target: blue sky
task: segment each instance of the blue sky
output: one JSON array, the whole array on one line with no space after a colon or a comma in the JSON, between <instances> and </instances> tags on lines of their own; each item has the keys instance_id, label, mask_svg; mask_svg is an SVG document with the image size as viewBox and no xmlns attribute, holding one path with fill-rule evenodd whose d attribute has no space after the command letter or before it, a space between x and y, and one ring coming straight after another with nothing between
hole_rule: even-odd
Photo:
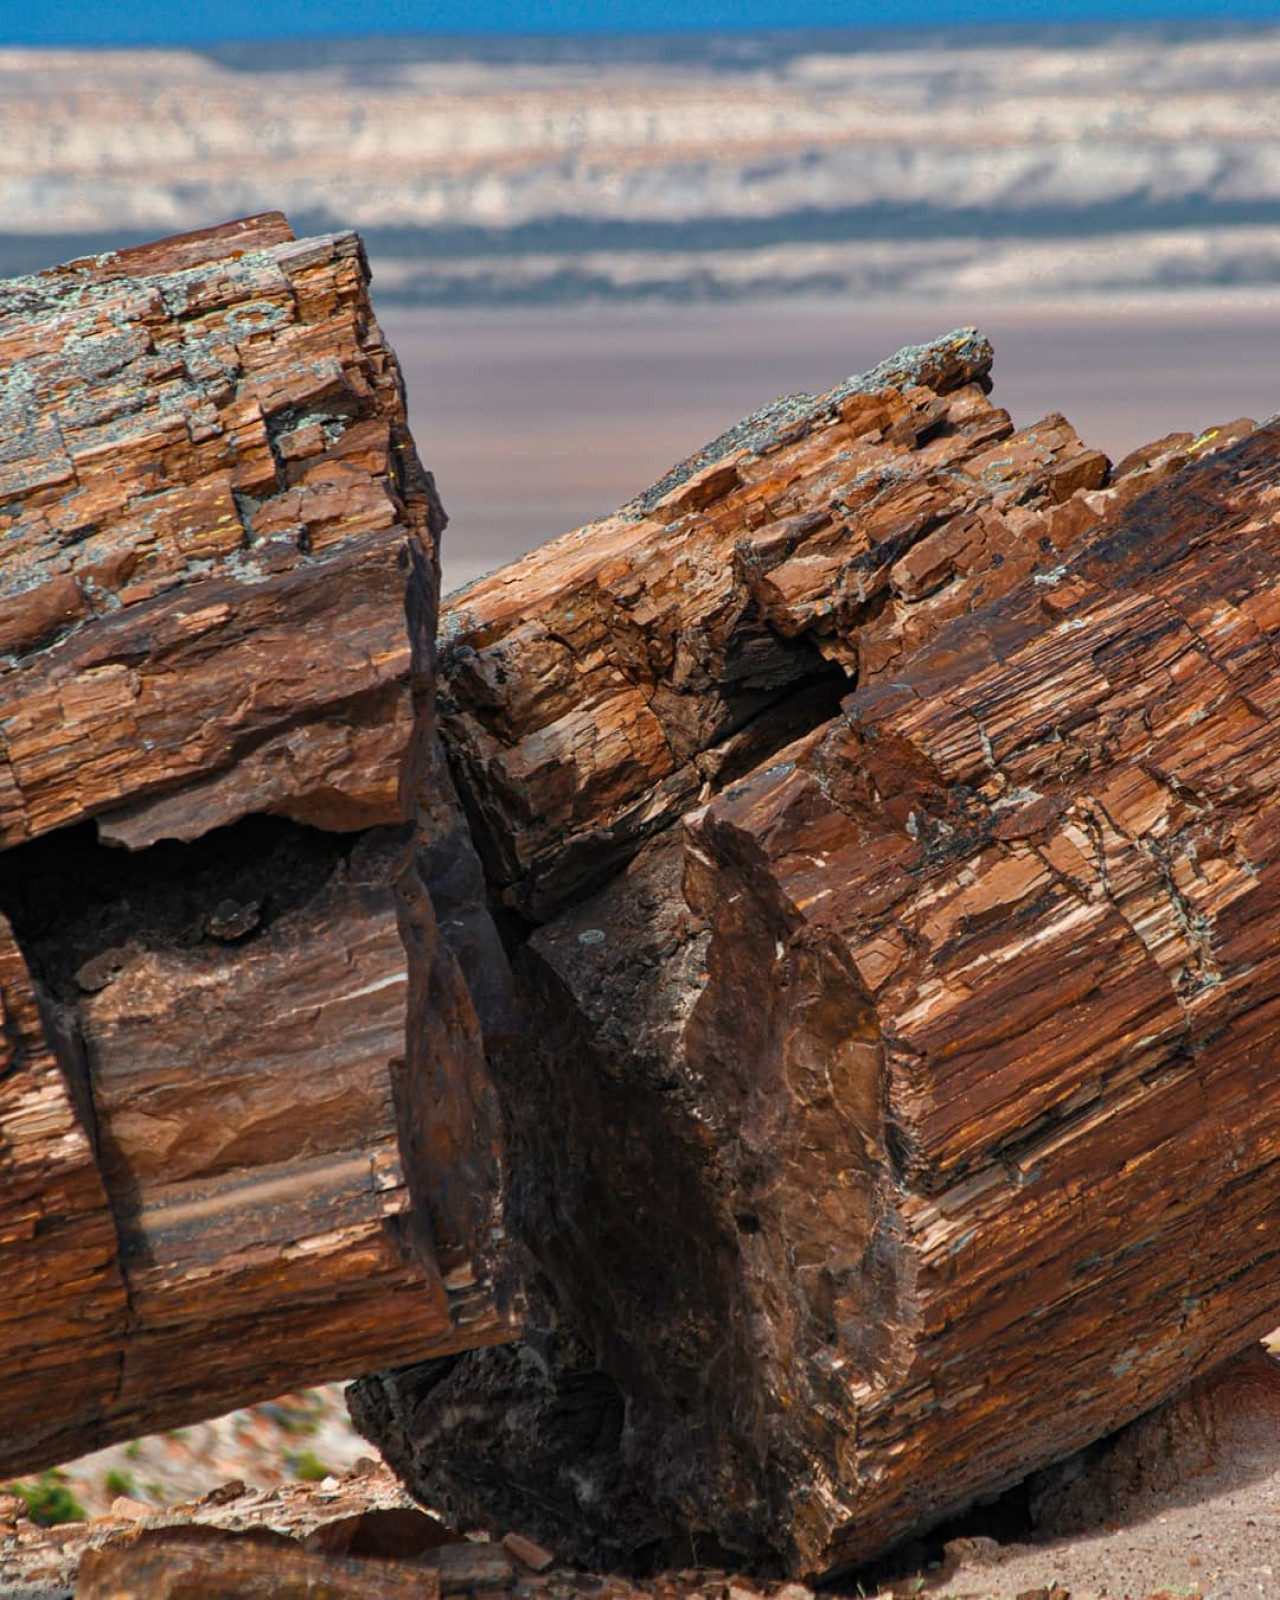
<instances>
[{"instance_id":1,"label":"blue sky","mask_svg":"<svg viewBox=\"0 0 1280 1600\"><path fill-rule=\"evenodd\" d=\"M253 37L277 38L357 33L650 31L805 26L932 26L981 22L1048 22L1199 18L1280 21L1280 0L1031 0L794 0L653 0L641 7L615 0L369 0L0 0L0 44L194 43Z\"/></svg>"}]
</instances>

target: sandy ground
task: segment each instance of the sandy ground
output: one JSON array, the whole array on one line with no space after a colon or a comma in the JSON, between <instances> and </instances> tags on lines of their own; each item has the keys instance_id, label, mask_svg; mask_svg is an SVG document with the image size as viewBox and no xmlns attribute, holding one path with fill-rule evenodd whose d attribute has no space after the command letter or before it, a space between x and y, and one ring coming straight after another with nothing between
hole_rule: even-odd
<instances>
[{"instance_id":1,"label":"sandy ground","mask_svg":"<svg viewBox=\"0 0 1280 1600\"><path fill-rule=\"evenodd\" d=\"M1021 423L1061 410L1087 439L1117 459L1133 447L1178 428L1196 429L1244 415L1260 418L1280 409L1275 357L1280 338L1280 296L1169 294L1130 301L1034 303L789 301L718 305L449 312L381 308L378 314L406 372L412 425L424 460L435 473L451 520L444 551L446 587L452 587L592 518L606 514L725 427L782 392L821 391L897 350L968 323L990 335L996 348L995 397Z\"/></svg>"}]
</instances>

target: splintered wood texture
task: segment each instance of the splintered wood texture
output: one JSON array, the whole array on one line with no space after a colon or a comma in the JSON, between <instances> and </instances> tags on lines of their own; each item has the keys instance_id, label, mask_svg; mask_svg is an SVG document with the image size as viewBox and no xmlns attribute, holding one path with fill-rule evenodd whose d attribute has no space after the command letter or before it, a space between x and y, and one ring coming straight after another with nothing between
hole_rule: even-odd
<instances>
[{"instance_id":1,"label":"splintered wood texture","mask_svg":"<svg viewBox=\"0 0 1280 1600\"><path fill-rule=\"evenodd\" d=\"M360 1385L360 1410L418 1489L482 1524L503 1516L576 1558L624 1560L701 1536L810 1576L837 1570L1115 1428L1273 1325L1280 1296L1280 958L1274 938L1280 845L1280 432L1245 421L1161 440L1113 468L1056 416L1018 432L984 394L990 347L963 330L817 399L784 401L728 434L629 507L472 586L449 605L445 736L494 881L535 922L517 965L534 1028L498 1064L519 1187L512 1223L541 1273L537 1348L554 1354L536 1374L503 1351L468 1356L447 1376ZM582 1488L588 1436L591 1482L620 1486L597 1505Z\"/></svg>"},{"instance_id":2,"label":"splintered wood texture","mask_svg":"<svg viewBox=\"0 0 1280 1600\"><path fill-rule=\"evenodd\" d=\"M587 1254L609 1228L645 1298L610 1314L632 1358L619 1364L675 1432L672 1370L652 1360L656 1321L723 1435L702 1481L708 1527L762 1528L795 1568L815 1574L864 1558L900 1535L1118 1427L1275 1323L1280 1286L1280 956L1274 932L1280 886L1280 430L1271 425L1155 487L1064 560L936 635L888 682L853 693L840 716L718 796L606 891L538 932L531 947L535 986L565 1020L515 1094L543 1124L590 1092L597 1111L625 1083L625 1110L556 1137L545 1171L603 1145L624 1207L588 1223ZM680 1265L667 1269L672 1321L661 1315L664 1253L686 1261L716 1237L706 1276L725 1305L690 1314ZM694 1203L670 1173L646 1182L649 1149L682 1152ZM568 1028L584 1082L558 1087ZM548 1244L563 1284L569 1242Z\"/></svg>"},{"instance_id":3,"label":"splintered wood texture","mask_svg":"<svg viewBox=\"0 0 1280 1600\"><path fill-rule=\"evenodd\" d=\"M0 433L0 900L18 933L0 954L4 1015L0 1060L0 1473L33 1469L123 1437L189 1422L296 1386L511 1337L491 1270L500 1246L497 1128L478 1018L453 948L439 933L426 871L477 873L451 793L430 760L438 504L405 428L399 373L370 313L364 255L353 234L295 242L283 218L263 216L0 286ZM465 918L468 959L502 954L478 899Z\"/></svg>"},{"instance_id":4,"label":"splintered wood texture","mask_svg":"<svg viewBox=\"0 0 1280 1600\"><path fill-rule=\"evenodd\" d=\"M0 1298L0 1344L5 1356L0 1382L0 1440L27 1439L32 1453L58 1460L69 1414L93 1415L107 1406L119 1380L119 1338L126 1314L126 1292L117 1257L115 1226L90 1139L72 1098L71 1083L47 1039L30 977L7 920L0 916L0 1255L5 1293Z\"/></svg>"},{"instance_id":5,"label":"splintered wood texture","mask_svg":"<svg viewBox=\"0 0 1280 1600\"><path fill-rule=\"evenodd\" d=\"M0 1313L0 1473L30 1470L135 1434L181 1425L275 1392L511 1337L511 1320L497 1307L485 1252L493 1179L440 1106L449 1094L464 1098L481 1161L491 1132L476 1084L485 1084L479 1031L462 980L437 935L428 896L416 883L403 829L382 829L333 846L321 882L297 904L273 916L287 865L263 860L258 881L264 924L236 937L158 937L146 915L146 886L128 881L109 917L135 916L138 933L84 961L73 980L51 968L58 989L41 1012L16 947L6 947L3 972L5 1068L0 1074L0 1227L6 1302ZM440 1171L419 1130L445 1120L467 1178ZM465 1181L472 1232L438 1221L440 1187ZM400 929L404 919L425 973L415 980ZM432 1048L406 1057L406 1037L420 1033ZM50 959L50 934L36 927L33 948ZM45 893L60 898L67 886L46 875ZM79 920L105 915L101 894ZM236 914L224 900L209 921Z\"/></svg>"},{"instance_id":6,"label":"splintered wood texture","mask_svg":"<svg viewBox=\"0 0 1280 1600\"><path fill-rule=\"evenodd\" d=\"M411 677L418 664L404 614L407 586L421 587L418 649L429 649L435 598L433 567L442 517L407 431L399 371L370 311L362 246L352 233L295 242L284 218L275 214L75 264L0 286L0 539L0 846L95 815L105 835L136 848L162 837L191 838L253 811L277 812L324 827L354 828L404 817L398 765L412 726Z\"/></svg>"},{"instance_id":7,"label":"splintered wood texture","mask_svg":"<svg viewBox=\"0 0 1280 1600\"><path fill-rule=\"evenodd\" d=\"M264 1393L290 1387L299 1361L344 1377L429 1342L442 1350L497 1334L503 1325L482 1295L463 1335L437 1268L431 1232L403 1166L395 1094L415 1092L404 1071L410 977L397 923L396 878L403 865L398 841L368 834L311 899L245 944L126 950L110 983L78 1006L94 1093L104 1178L118 1203L121 1253L134 1323L113 1408L112 1431L137 1431L164 1407L191 1407L194 1387L201 1415L251 1382ZM450 1071L463 1073L468 1039L451 1041ZM197 1384L181 1357L196 1339L202 1349Z\"/></svg>"},{"instance_id":8,"label":"splintered wood texture","mask_svg":"<svg viewBox=\"0 0 1280 1600\"><path fill-rule=\"evenodd\" d=\"M992 348L970 329L906 352L821 397L792 396L749 418L609 519L581 528L448 599L442 619L443 710L450 750L490 873L516 907L540 920L623 864L640 842L708 793L835 712L840 692L888 676L935 628L1025 581L1193 451L1222 447L1232 430L1197 441L1180 434L1123 463L1117 472L1057 414L1019 431L986 397Z\"/></svg>"}]
</instances>

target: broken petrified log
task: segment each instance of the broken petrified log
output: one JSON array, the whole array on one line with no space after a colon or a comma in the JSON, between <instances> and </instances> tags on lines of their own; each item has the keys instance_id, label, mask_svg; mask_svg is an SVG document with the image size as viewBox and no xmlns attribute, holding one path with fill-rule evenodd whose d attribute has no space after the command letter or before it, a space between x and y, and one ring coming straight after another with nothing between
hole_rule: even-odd
<instances>
[{"instance_id":1,"label":"broken petrified log","mask_svg":"<svg viewBox=\"0 0 1280 1600\"><path fill-rule=\"evenodd\" d=\"M397 373L369 311L359 246L349 235L298 244L270 217L13 285L0 344L10 358L0 779L3 1035L0 1233L15 1290L1 1315L0 1470L15 1470L293 1383L494 1343L504 1337L496 1119L481 1051L487 1033L510 1115L515 1211L539 1310L526 1347L405 1368L361 1387L360 1414L415 1485L477 1520L519 1524L569 1552L636 1561L719 1546L813 1573L844 1565L1121 1422L1274 1320L1278 1100L1271 1066L1279 989L1265 921L1275 900L1275 429L1170 438L1113 471L1057 417L1020 432L986 398L989 347L964 332L820 398L779 402L618 515L471 589L452 610L446 733L493 887L513 913L529 1024L513 1040L503 965L469 840L431 734L437 502L406 435Z\"/></svg>"},{"instance_id":2,"label":"broken petrified log","mask_svg":"<svg viewBox=\"0 0 1280 1600\"><path fill-rule=\"evenodd\" d=\"M449 907L480 874L432 741L439 504L407 431L400 375L370 309L362 248L350 233L296 242L282 216L267 216L58 269L1 288L0 605L0 1127L0 1473L22 1470L301 1384L510 1336L493 1261L499 1218L497 1127L476 1009L500 1026L505 961L480 905L438 932L433 885Z\"/></svg>"},{"instance_id":3,"label":"broken petrified log","mask_svg":"<svg viewBox=\"0 0 1280 1600\"><path fill-rule=\"evenodd\" d=\"M537 1295L526 1345L362 1380L355 1414L417 1489L461 1519L515 1523L575 1557L642 1562L720 1547L813 1575L847 1566L1123 1423L1273 1325L1280 1296L1280 1083L1277 1079L1280 714L1280 427L1246 424L1165 440L1113 469L1058 417L1019 431L985 397L989 347L963 332L817 399L792 399L749 421L609 521L573 534L455 596L446 614L445 735L493 885L532 926L516 963L532 1026L496 1068L509 1118L513 1222Z\"/></svg>"},{"instance_id":4,"label":"broken petrified log","mask_svg":"<svg viewBox=\"0 0 1280 1600\"><path fill-rule=\"evenodd\" d=\"M630 857L638 843L690 808L704 786L720 787L804 730L834 714L851 678L883 673L927 628L1012 585L1097 518L1086 492L1103 483L1108 463L1057 416L1019 432L986 397L991 346L970 332L908 353L820 398L790 397L748 419L609 519L580 530L454 595L441 616L447 685L443 726L490 875L512 905L538 921Z\"/></svg>"}]
</instances>

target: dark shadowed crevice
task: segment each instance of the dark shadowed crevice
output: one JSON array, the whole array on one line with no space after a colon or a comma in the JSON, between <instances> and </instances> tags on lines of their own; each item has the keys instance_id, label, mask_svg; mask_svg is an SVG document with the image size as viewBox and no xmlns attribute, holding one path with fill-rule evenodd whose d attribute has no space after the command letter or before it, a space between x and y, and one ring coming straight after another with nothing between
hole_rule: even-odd
<instances>
[{"instance_id":1,"label":"dark shadowed crevice","mask_svg":"<svg viewBox=\"0 0 1280 1600\"><path fill-rule=\"evenodd\" d=\"M810 669L797 684L782 696L772 696L741 723L721 745L698 759L708 770L713 793L771 759L777 752L838 716L843 699L856 687L840 664L825 660L808 639L804 640L811 657Z\"/></svg>"},{"instance_id":2,"label":"dark shadowed crevice","mask_svg":"<svg viewBox=\"0 0 1280 1600\"><path fill-rule=\"evenodd\" d=\"M257 936L284 914L306 903L328 880L337 862L347 858L358 835L334 835L280 818L256 816L212 832L193 843L161 842L135 854L100 843L93 823L85 823L44 836L0 855L0 910L9 918L34 975L44 984L60 1011L110 983L117 957L130 949L191 949L203 944L234 943Z\"/></svg>"},{"instance_id":3,"label":"dark shadowed crevice","mask_svg":"<svg viewBox=\"0 0 1280 1600\"><path fill-rule=\"evenodd\" d=\"M486 783L497 782L493 773L470 772L458 747L448 736L451 707L447 687L442 697L443 747L473 843L483 865L491 913L511 956L538 926L590 897L625 869L641 848L689 811L757 767L767 764L779 751L835 718L853 685L842 665L824 658L813 639L782 640L766 630L759 649L744 651L727 664L733 677L719 685L724 707L713 745L692 749L670 780L670 801L656 805L646 792L609 823L569 833L551 854L522 862L503 815L491 813L486 804ZM671 692L656 710L661 721L673 720L684 696Z\"/></svg>"}]
</instances>

